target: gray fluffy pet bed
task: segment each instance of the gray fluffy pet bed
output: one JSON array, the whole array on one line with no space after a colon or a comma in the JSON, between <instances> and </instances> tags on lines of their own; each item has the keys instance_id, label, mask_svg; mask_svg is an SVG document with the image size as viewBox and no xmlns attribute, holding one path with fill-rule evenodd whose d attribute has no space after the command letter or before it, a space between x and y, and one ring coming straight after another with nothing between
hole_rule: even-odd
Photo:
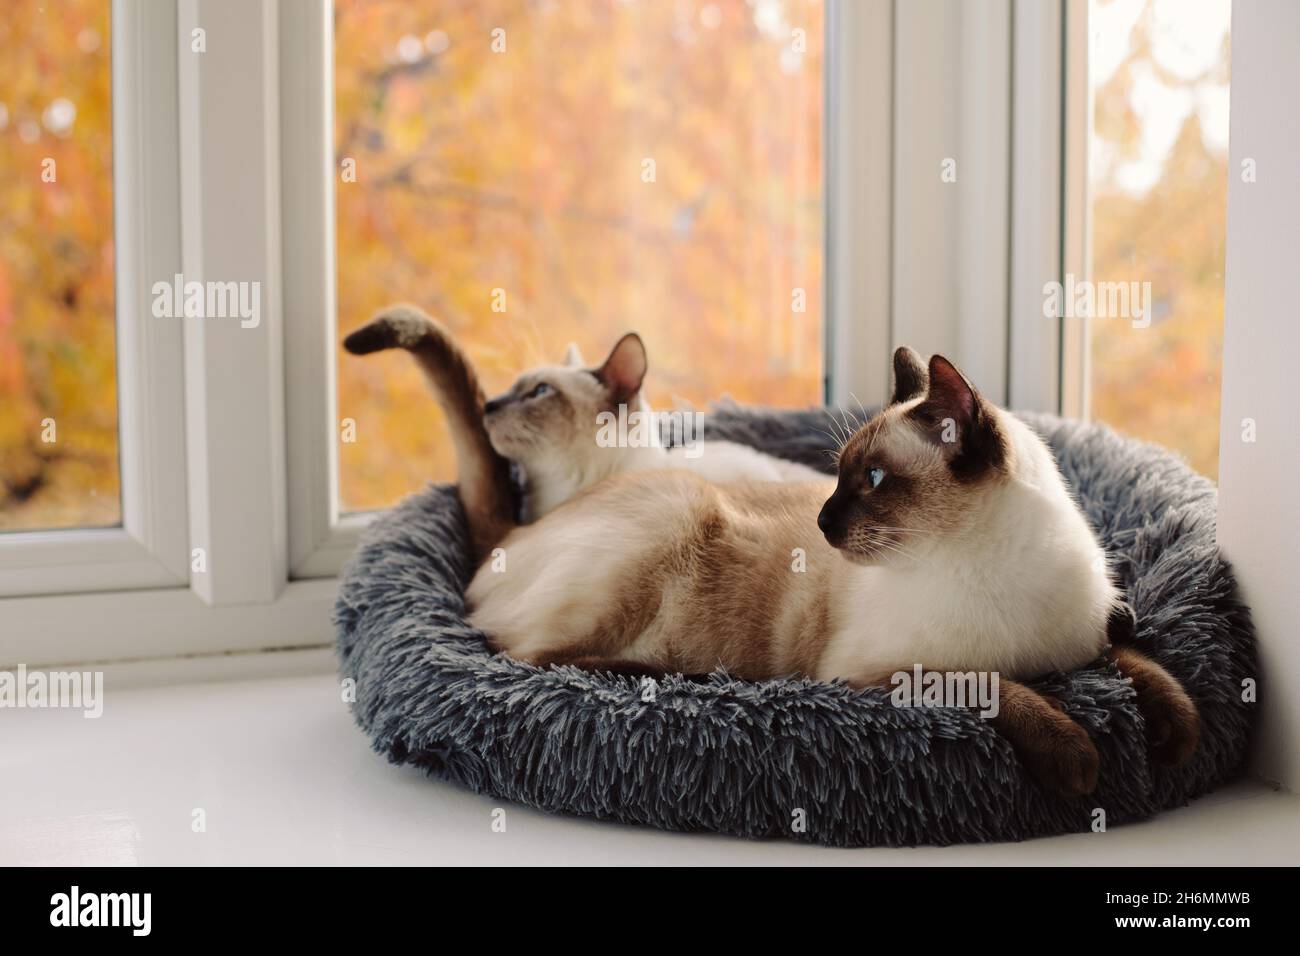
<instances>
[{"instance_id":1,"label":"gray fluffy pet bed","mask_svg":"<svg viewBox=\"0 0 1300 956\"><path fill-rule=\"evenodd\" d=\"M1242 681L1256 676L1252 625L1215 543L1216 490L1168 451L1121 438L1105 427L1026 415L1048 442L1101 537L1138 617L1138 643L1182 682L1201 711L1203 734L1195 758L1176 771L1152 767L1132 689L1108 663L1043 678L1035 686L1058 697L1093 737L1102 758L1099 789L1087 797L1066 800L1042 789L1027 775L1007 743L972 711L892 706L885 690L860 691L796 678L747 683L718 673L704 680L662 677L653 703L644 703L637 678L595 674L569 667L543 670L489 652L482 636L464 621L463 588L472 574L459 502L450 486L430 486L373 523L344 575L335 612L342 677L355 679L354 716L379 752L480 792L550 811L686 831L713 831L751 837L784 837L837 846L906 845L1005 840L1087 830L1102 807L1109 827L1183 804L1237 774L1244 760L1253 705L1242 702ZM826 470L827 420L822 412L762 412L731 407L710 414L706 436L740 441ZM796 810L803 810L804 830L792 828Z\"/></svg>"}]
</instances>

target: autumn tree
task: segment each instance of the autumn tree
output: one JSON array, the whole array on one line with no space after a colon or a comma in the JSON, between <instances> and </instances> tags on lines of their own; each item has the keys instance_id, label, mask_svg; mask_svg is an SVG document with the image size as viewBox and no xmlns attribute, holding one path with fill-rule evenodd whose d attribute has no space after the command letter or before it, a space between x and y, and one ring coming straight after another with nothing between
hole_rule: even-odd
<instances>
[{"instance_id":1,"label":"autumn tree","mask_svg":"<svg viewBox=\"0 0 1300 956\"><path fill-rule=\"evenodd\" d=\"M738 400L807 406L821 399L821 191L822 7L807 0L541 3L507 0L423 3L340 0L335 5L335 54L339 321L345 331L396 299L417 302L449 323L497 388L526 366L557 361L571 340L594 362L628 329L640 330L651 354L650 399L662 407L678 396L700 404L726 391ZM453 474L451 454L440 418L404 355L359 359L344 355L339 366L339 416L356 421L357 442L341 446L342 501L350 507L382 506L431 477Z\"/></svg>"},{"instance_id":2,"label":"autumn tree","mask_svg":"<svg viewBox=\"0 0 1300 956\"><path fill-rule=\"evenodd\" d=\"M20 0L6 4L0 22L0 188L4 214L0 219L0 528L114 524L119 520L116 397L109 40L109 4L100 0L66 0L57 4Z\"/></svg>"}]
</instances>

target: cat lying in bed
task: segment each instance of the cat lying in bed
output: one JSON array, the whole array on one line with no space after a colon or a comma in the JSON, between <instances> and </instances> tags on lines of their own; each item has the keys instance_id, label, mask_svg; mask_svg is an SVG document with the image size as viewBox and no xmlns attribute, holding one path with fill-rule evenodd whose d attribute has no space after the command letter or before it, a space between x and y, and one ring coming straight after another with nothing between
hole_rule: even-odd
<instances>
[{"instance_id":1,"label":"cat lying in bed","mask_svg":"<svg viewBox=\"0 0 1300 956\"><path fill-rule=\"evenodd\" d=\"M840 452L838 480L712 483L687 471L631 471L594 484L531 525L516 527L506 463L494 449L483 420L483 401L473 369L447 333L416 309L386 314L346 339L353 353L400 346L416 353L447 410L461 468L460 490L477 559L504 548L508 571L482 565L466 590L471 623L488 635L492 647L535 665L565 664L627 673L708 672L718 667L747 680L799 674L868 688L914 666L941 672L987 671L999 674L999 712L992 722L1041 781L1066 794L1093 790L1099 758L1086 732L1046 699L1017 681L1086 665L1107 651L1108 626L1124 619L1098 543L1066 489L1049 450L1027 426L984 400L948 360L936 355L927 364L905 347L895 354L895 389L889 406L855 433ZM1177 682L1133 647L1108 650L1121 672L1133 679L1158 759L1173 764L1189 758L1200 732L1195 707Z\"/></svg>"}]
</instances>

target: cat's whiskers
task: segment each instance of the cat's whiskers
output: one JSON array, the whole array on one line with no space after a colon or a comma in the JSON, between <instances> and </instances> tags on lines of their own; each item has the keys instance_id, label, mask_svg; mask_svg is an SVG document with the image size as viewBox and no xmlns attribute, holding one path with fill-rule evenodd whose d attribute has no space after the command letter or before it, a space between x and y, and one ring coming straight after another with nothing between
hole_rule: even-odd
<instances>
[{"instance_id":1,"label":"cat's whiskers","mask_svg":"<svg viewBox=\"0 0 1300 956\"><path fill-rule=\"evenodd\" d=\"M895 542L891 542L886 540L881 540L872 543L880 552L884 552L891 553L908 560L918 560L916 553L908 549L903 548Z\"/></svg>"},{"instance_id":2,"label":"cat's whiskers","mask_svg":"<svg viewBox=\"0 0 1300 956\"><path fill-rule=\"evenodd\" d=\"M841 405L838 406L840 412L845 432L850 439L856 430L856 426L850 422L850 415L846 409Z\"/></svg>"},{"instance_id":3,"label":"cat's whiskers","mask_svg":"<svg viewBox=\"0 0 1300 956\"><path fill-rule=\"evenodd\" d=\"M844 445L840 437L824 430L825 429L816 428L815 430L827 437L838 446Z\"/></svg>"},{"instance_id":4,"label":"cat's whiskers","mask_svg":"<svg viewBox=\"0 0 1300 956\"><path fill-rule=\"evenodd\" d=\"M869 417L866 410L854 392L849 392L850 395L858 405L861 415L860 421L865 424Z\"/></svg>"},{"instance_id":5,"label":"cat's whiskers","mask_svg":"<svg viewBox=\"0 0 1300 956\"><path fill-rule=\"evenodd\" d=\"M825 432L837 445L843 446L847 440L846 436L842 432L841 424L835 418L831 411L828 409L823 411L835 430L835 434L831 435Z\"/></svg>"}]
</instances>

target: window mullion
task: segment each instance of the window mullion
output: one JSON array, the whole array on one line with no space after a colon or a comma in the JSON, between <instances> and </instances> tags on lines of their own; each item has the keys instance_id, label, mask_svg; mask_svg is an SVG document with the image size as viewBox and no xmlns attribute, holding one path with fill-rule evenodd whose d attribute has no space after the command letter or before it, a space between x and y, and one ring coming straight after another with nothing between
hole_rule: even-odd
<instances>
[{"instance_id":1,"label":"window mullion","mask_svg":"<svg viewBox=\"0 0 1300 956\"><path fill-rule=\"evenodd\" d=\"M276 5L252 0L188 0L180 5L179 25L183 275L170 292L173 314L183 314L192 589L210 605L274 601L287 580L287 543L283 347L280 301L278 42Z\"/></svg>"},{"instance_id":2,"label":"window mullion","mask_svg":"<svg viewBox=\"0 0 1300 956\"><path fill-rule=\"evenodd\" d=\"M829 7L827 25L824 209L825 229L828 400L855 409L851 395L870 405L885 401L888 389L891 292L891 236L892 142L880 132L890 130L894 61L892 43L894 16L891 2L839 0Z\"/></svg>"},{"instance_id":3,"label":"window mullion","mask_svg":"<svg viewBox=\"0 0 1300 956\"><path fill-rule=\"evenodd\" d=\"M1093 127L1094 103L1090 85L1089 44L1089 2L1067 4L1065 30L1065 73L1063 191L1063 274L1091 280L1091 236L1089 191L1088 186L1091 131ZM1087 317L1069 315L1062 320L1060 401L1062 414L1070 417L1086 418L1088 414L1089 349Z\"/></svg>"},{"instance_id":4,"label":"window mullion","mask_svg":"<svg viewBox=\"0 0 1300 956\"><path fill-rule=\"evenodd\" d=\"M1012 12L1012 49L1011 252L1009 292L1008 403L1012 408L1059 412L1061 322L1043 317L1044 283L1062 280L1062 57L1063 13L1060 1L1037 3L1015 2Z\"/></svg>"},{"instance_id":5,"label":"window mullion","mask_svg":"<svg viewBox=\"0 0 1300 956\"><path fill-rule=\"evenodd\" d=\"M288 504L290 516L289 547L291 573L298 577L335 575L355 542L355 535L339 536L338 525L336 432L334 418L336 387L336 300L333 129L333 42L330 4L286 3L279 6L282 124L282 194L285 243L283 257L284 323L287 338L295 345L285 355L288 472L294 493Z\"/></svg>"},{"instance_id":6,"label":"window mullion","mask_svg":"<svg viewBox=\"0 0 1300 956\"><path fill-rule=\"evenodd\" d=\"M114 106L115 226L119 404L123 521L126 531L163 565L176 583L184 583L188 576L182 362L182 330L178 322L153 317L150 292L156 279L180 272L180 211L177 96L175 82L158 82L159 77L176 77L176 10L168 6L147 9L119 0L114 6Z\"/></svg>"}]
</instances>

